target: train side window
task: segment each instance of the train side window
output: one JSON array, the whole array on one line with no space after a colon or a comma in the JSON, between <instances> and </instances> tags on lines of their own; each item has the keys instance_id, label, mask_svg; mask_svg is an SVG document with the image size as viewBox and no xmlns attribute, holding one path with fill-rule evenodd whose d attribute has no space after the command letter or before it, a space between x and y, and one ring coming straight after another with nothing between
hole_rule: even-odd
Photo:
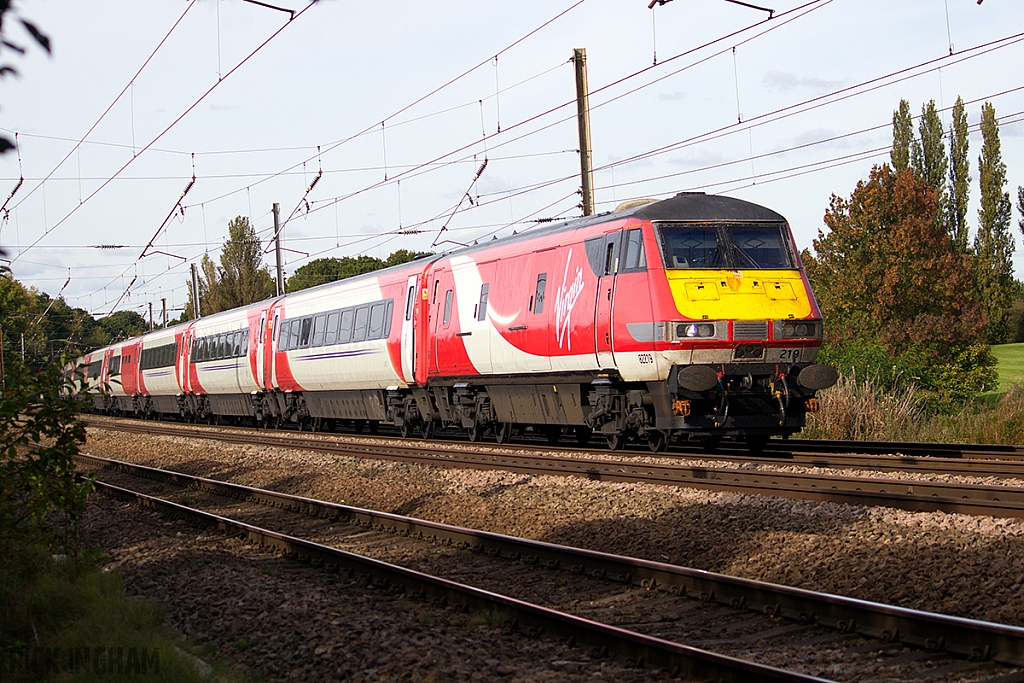
<instances>
[{"instance_id":1,"label":"train side window","mask_svg":"<svg viewBox=\"0 0 1024 683\"><path fill-rule=\"evenodd\" d=\"M369 305L364 305L357 308L355 314L355 320L352 337L353 342L366 340L367 327L369 316Z\"/></svg>"},{"instance_id":2,"label":"train side window","mask_svg":"<svg viewBox=\"0 0 1024 683\"><path fill-rule=\"evenodd\" d=\"M344 343L348 343L351 339L353 329L354 317L354 309L348 308L341 311L340 327L337 341L339 344Z\"/></svg>"},{"instance_id":3,"label":"train side window","mask_svg":"<svg viewBox=\"0 0 1024 683\"><path fill-rule=\"evenodd\" d=\"M332 311L327 316L326 330L324 344L327 345L332 345L336 343L338 333L340 317L340 311Z\"/></svg>"},{"instance_id":4,"label":"train side window","mask_svg":"<svg viewBox=\"0 0 1024 683\"><path fill-rule=\"evenodd\" d=\"M448 289L446 293L445 300L445 306L443 318L443 325L448 326L450 319L451 310L452 306L453 294L453 290Z\"/></svg>"},{"instance_id":5,"label":"train side window","mask_svg":"<svg viewBox=\"0 0 1024 683\"><path fill-rule=\"evenodd\" d=\"M110 359L109 364L108 375L112 377L120 375L121 360L121 356L115 356Z\"/></svg>"},{"instance_id":6,"label":"train side window","mask_svg":"<svg viewBox=\"0 0 1024 683\"><path fill-rule=\"evenodd\" d=\"M311 345L313 347L323 346L326 323L326 314L319 314L314 318L313 325L313 333Z\"/></svg>"},{"instance_id":7,"label":"train side window","mask_svg":"<svg viewBox=\"0 0 1024 683\"><path fill-rule=\"evenodd\" d=\"M629 271L646 270L646 264L642 233L641 229L632 229L627 232L627 238L625 244L625 252L622 257L623 271Z\"/></svg>"},{"instance_id":8,"label":"train side window","mask_svg":"<svg viewBox=\"0 0 1024 683\"><path fill-rule=\"evenodd\" d=\"M295 319L290 321L289 326L290 324L288 343L288 350L293 350L298 348L298 342L301 323L301 319Z\"/></svg>"},{"instance_id":9,"label":"train side window","mask_svg":"<svg viewBox=\"0 0 1024 683\"><path fill-rule=\"evenodd\" d=\"M301 327L299 337L299 348L307 348L310 342L312 326L312 317L304 317L301 322Z\"/></svg>"},{"instance_id":10,"label":"train side window","mask_svg":"<svg viewBox=\"0 0 1024 683\"><path fill-rule=\"evenodd\" d=\"M389 299L385 301L384 326L382 337L385 338L389 338L393 313L393 299Z\"/></svg>"},{"instance_id":11,"label":"train side window","mask_svg":"<svg viewBox=\"0 0 1024 683\"><path fill-rule=\"evenodd\" d=\"M546 273L538 274L537 281L533 312L536 314L542 314L546 288Z\"/></svg>"},{"instance_id":12,"label":"train side window","mask_svg":"<svg viewBox=\"0 0 1024 683\"><path fill-rule=\"evenodd\" d=\"M370 309L368 328L366 337L368 340L379 339L382 337L385 310L386 306L384 302L380 302L372 305Z\"/></svg>"},{"instance_id":13,"label":"train side window","mask_svg":"<svg viewBox=\"0 0 1024 683\"><path fill-rule=\"evenodd\" d=\"M405 320L411 320L412 316L414 301L415 286L410 286L408 289L405 313Z\"/></svg>"},{"instance_id":14,"label":"train side window","mask_svg":"<svg viewBox=\"0 0 1024 683\"><path fill-rule=\"evenodd\" d=\"M218 334L218 358L221 359L226 358L230 356L228 336L226 333Z\"/></svg>"},{"instance_id":15,"label":"train side window","mask_svg":"<svg viewBox=\"0 0 1024 683\"><path fill-rule=\"evenodd\" d=\"M432 300L431 302L432 304L436 303L437 299L437 295L439 286L439 279L437 279L434 284Z\"/></svg>"},{"instance_id":16,"label":"train side window","mask_svg":"<svg viewBox=\"0 0 1024 683\"><path fill-rule=\"evenodd\" d=\"M482 321L486 319L489 284L484 283L481 287L479 302L477 310L477 320Z\"/></svg>"}]
</instances>

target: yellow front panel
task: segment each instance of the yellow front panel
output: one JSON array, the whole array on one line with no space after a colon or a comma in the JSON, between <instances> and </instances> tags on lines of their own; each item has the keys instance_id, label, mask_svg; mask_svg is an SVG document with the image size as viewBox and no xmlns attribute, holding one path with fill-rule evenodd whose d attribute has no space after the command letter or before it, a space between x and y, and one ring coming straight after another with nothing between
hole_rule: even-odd
<instances>
[{"instance_id":1,"label":"yellow front panel","mask_svg":"<svg viewBox=\"0 0 1024 683\"><path fill-rule=\"evenodd\" d=\"M785 270L751 270L743 271L721 270L667 270L666 274L678 310L687 319L770 319L805 318L811 314L811 306L800 272Z\"/></svg>"}]
</instances>

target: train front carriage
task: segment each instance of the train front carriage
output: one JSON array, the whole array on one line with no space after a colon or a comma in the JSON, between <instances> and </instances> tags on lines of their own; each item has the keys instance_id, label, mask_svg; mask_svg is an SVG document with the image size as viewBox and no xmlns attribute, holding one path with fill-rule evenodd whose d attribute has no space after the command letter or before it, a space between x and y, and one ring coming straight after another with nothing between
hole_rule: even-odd
<instances>
[{"instance_id":1,"label":"train front carriage","mask_svg":"<svg viewBox=\"0 0 1024 683\"><path fill-rule=\"evenodd\" d=\"M655 358L662 382L648 384L656 435L696 437L713 444L723 436L740 437L757 446L773 435L790 435L804 426L806 413L817 409L816 391L833 385L837 377L833 368L815 363L822 339L822 320L785 219L770 209L734 198L682 193L673 199L644 206L635 214L646 222L657 249L649 263L654 321Z\"/></svg>"}]
</instances>

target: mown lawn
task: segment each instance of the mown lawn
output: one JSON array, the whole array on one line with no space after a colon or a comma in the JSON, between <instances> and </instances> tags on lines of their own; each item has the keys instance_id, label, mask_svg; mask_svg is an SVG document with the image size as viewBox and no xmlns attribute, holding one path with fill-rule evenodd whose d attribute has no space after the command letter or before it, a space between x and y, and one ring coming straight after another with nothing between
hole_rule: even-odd
<instances>
[{"instance_id":1,"label":"mown lawn","mask_svg":"<svg viewBox=\"0 0 1024 683\"><path fill-rule=\"evenodd\" d=\"M1024 385L1024 343L993 345L990 350L997 361L996 369L999 377L1000 390L1005 390L1015 383Z\"/></svg>"}]
</instances>

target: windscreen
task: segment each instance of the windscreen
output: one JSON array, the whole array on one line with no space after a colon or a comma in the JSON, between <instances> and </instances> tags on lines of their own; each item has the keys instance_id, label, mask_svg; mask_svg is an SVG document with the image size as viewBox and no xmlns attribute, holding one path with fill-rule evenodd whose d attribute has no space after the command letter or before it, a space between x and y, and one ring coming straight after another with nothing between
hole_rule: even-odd
<instances>
[{"instance_id":1,"label":"windscreen","mask_svg":"<svg viewBox=\"0 0 1024 683\"><path fill-rule=\"evenodd\" d=\"M669 269L792 269L796 266L784 224L778 223L753 224L749 223L662 223L655 225L660 238L665 267Z\"/></svg>"}]
</instances>

